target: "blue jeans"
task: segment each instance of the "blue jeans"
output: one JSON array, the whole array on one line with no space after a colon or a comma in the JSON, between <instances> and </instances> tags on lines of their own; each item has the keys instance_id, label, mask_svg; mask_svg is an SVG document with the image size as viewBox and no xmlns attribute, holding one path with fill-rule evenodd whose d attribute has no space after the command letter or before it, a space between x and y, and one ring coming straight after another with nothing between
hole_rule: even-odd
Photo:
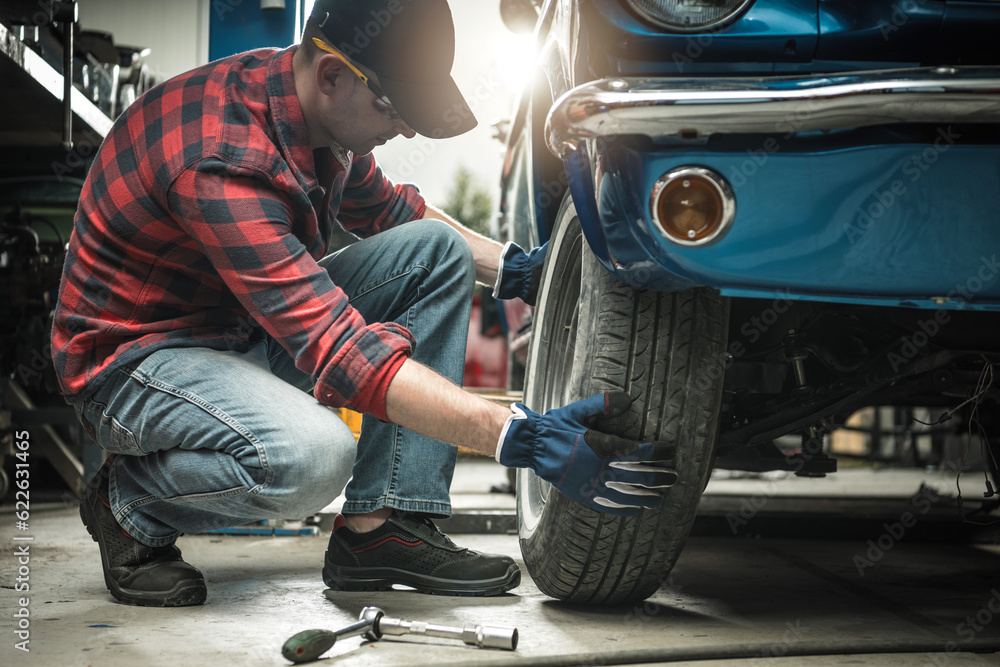
<instances>
[{"instance_id":1,"label":"blue jeans","mask_svg":"<svg viewBox=\"0 0 1000 667\"><path fill-rule=\"evenodd\" d=\"M113 455L110 477L110 507L125 530L149 547L169 544L181 533L191 534L271 518L299 518L316 513L345 491L345 513L364 513L385 507L440 516L451 515L449 489L455 465L456 448L366 415L358 442L341 419L308 394L313 379L295 368L293 359L272 339L241 352L185 347L155 351L135 366L111 372L91 398L75 404L78 413L95 432L97 443ZM417 341L413 358L460 385L462 379L475 269L468 244L454 229L437 220L415 221L351 245L319 262L367 321L394 321L410 329Z\"/></svg>"}]
</instances>

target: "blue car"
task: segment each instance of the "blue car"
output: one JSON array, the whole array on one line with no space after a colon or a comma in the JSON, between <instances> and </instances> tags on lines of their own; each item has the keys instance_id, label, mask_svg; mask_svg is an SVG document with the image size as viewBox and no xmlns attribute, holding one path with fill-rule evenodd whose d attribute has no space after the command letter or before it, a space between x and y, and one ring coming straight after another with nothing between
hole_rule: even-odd
<instances>
[{"instance_id":1,"label":"blue car","mask_svg":"<svg viewBox=\"0 0 1000 667\"><path fill-rule=\"evenodd\" d=\"M566 601L608 605L642 600L658 590L683 548L712 468L791 471L807 477L835 473L828 435L864 406L925 407L956 428L970 426L994 456L983 456L991 484L999 488L994 461L1000 454L1000 393L992 380L1000 354L1000 156L1000 3L968 0L503 0L500 8L509 28L534 30L538 52L535 72L504 132L507 147L496 236L528 248L549 243L536 309L509 309L514 386L537 411L605 390L627 390L634 398L631 413L615 426L638 439L671 442L678 479L660 509L625 518L604 515L574 503L525 470L520 472L517 487L520 540L526 566L543 593Z\"/></svg>"}]
</instances>

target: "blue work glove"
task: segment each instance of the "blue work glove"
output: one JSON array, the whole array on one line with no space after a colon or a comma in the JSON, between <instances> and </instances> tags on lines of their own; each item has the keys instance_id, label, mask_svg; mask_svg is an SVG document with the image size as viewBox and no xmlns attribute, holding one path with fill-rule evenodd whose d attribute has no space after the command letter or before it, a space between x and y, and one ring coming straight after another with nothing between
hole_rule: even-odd
<instances>
[{"instance_id":1,"label":"blue work glove","mask_svg":"<svg viewBox=\"0 0 1000 667\"><path fill-rule=\"evenodd\" d=\"M674 447L658 443L642 443L596 428L596 420L617 417L627 412L632 398L625 392L599 393L561 408L552 409L540 415L517 403L510 406L514 413L506 422L500 437L496 458L504 466L529 468L573 501L602 512L624 516L635 515L640 508L655 508L662 502L662 495L656 490L672 486L678 476L668 463L673 460Z\"/></svg>"},{"instance_id":2,"label":"blue work glove","mask_svg":"<svg viewBox=\"0 0 1000 667\"><path fill-rule=\"evenodd\" d=\"M505 300L519 298L534 307L541 278L542 270L547 250L547 242L526 253L519 245L509 241L503 248L498 276L493 292L493 298Z\"/></svg>"}]
</instances>

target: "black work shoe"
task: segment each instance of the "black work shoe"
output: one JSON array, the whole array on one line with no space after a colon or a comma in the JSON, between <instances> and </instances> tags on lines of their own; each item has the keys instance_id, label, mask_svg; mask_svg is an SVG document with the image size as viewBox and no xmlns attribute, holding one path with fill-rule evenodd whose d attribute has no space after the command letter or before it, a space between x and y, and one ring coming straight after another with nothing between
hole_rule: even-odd
<instances>
[{"instance_id":1,"label":"black work shoe","mask_svg":"<svg viewBox=\"0 0 1000 667\"><path fill-rule=\"evenodd\" d=\"M99 545L106 584L112 595L121 602L132 605L168 607L203 604L208 594L204 578L199 570L182 560L180 550L174 545L150 547L138 542L123 530L113 515L108 501L109 467L106 463L97 473L84 492L80 510L82 520L93 539Z\"/></svg>"},{"instance_id":2,"label":"black work shoe","mask_svg":"<svg viewBox=\"0 0 1000 667\"><path fill-rule=\"evenodd\" d=\"M380 528L364 533L356 533L348 528L342 516L336 517L323 567L323 581L332 589L348 591L385 591L395 584L407 585L425 593L464 596L489 596L502 594L520 585L520 570L511 557L476 552L456 545L445 535L439 531L429 518L396 512Z\"/></svg>"}]
</instances>

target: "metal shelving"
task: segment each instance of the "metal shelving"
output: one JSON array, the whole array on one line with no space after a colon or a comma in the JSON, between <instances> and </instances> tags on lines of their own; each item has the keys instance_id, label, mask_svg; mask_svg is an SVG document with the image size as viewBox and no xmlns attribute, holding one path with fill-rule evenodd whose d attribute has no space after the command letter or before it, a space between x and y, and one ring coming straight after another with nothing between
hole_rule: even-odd
<instances>
[{"instance_id":1,"label":"metal shelving","mask_svg":"<svg viewBox=\"0 0 1000 667\"><path fill-rule=\"evenodd\" d=\"M85 170L87 162L111 128L113 121L75 86L69 85L72 126L72 148L64 144L64 130L67 118L64 102L65 83L62 73L19 39L18 34L0 22L0 175L17 179L80 177ZM0 380L0 428L30 429L33 438L33 450L46 458L75 494L82 490L84 467L71 445L55 427L76 425L72 409L64 405L36 404L15 374ZM9 289L13 269L9 264L4 268L4 287ZM0 462L9 454L4 443L0 443ZM0 498L5 494L6 480L0 478ZM24 362L18 367L28 367L40 373L41 369ZM39 340L38 347L43 350L44 341ZM8 255L6 262L14 261Z\"/></svg>"},{"instance_id":2,"label":"metal shelving","mask_svg":"<svg viewBox=\"0 0 1000 667\"><path fill-rule=\"evenodd\" d=\"M62 143L64 84L62 73L57 71L38 54L18 39L17 35L4 25L0 23L0 88L3 100L0 104L0 146L58 147ZM95 146L111 129L113 121L74 86L71 93L71 106L73 113L73 144Z\"/></svg>"}]
</instances>

